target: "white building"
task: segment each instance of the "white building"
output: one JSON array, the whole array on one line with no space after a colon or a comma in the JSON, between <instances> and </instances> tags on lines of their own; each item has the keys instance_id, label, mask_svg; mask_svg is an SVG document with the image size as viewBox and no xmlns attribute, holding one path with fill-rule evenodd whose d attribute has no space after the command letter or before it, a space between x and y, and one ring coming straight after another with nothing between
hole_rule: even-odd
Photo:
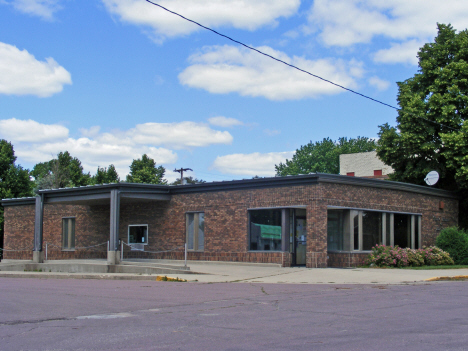
<instances>
[{"instance_id":1,"label":"white building","mask_svg":"<svg viewBox=\"0 0 468 351\"><path fill-rule=\"evenodd\" d=\"M344 175L360 177L387 179L389 174L393 172L392 167L384 164L378 157L375 150L370 152L346 154L341 154L339 159L340 163L340 175Z\"/></svg>"}]
</instances>

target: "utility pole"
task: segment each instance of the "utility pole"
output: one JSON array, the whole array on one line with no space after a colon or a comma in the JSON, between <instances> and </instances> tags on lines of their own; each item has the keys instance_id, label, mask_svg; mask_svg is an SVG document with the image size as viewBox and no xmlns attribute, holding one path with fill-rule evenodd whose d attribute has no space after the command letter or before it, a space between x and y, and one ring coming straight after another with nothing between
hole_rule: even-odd
<instances>
[{"instance_id":1,"label":"utility pole","mask_svg":"<svg viewBox=\"0 0 468 351\"><path fill-rule=\"evenodd\" d=\"M188 168L182 168L178 169L174 169L174 172L177 172L181 174L181 185L183 185L183 175L184 171L193 171L192 169Z\"/></svg>"}]
</instances>

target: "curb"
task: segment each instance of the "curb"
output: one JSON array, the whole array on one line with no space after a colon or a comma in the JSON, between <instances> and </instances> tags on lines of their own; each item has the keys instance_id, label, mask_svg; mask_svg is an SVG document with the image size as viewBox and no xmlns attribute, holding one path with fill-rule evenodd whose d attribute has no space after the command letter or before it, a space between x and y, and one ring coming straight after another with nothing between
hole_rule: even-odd
<instances>
[{"instance_id":1,"label":"curb","mask_svg":"<svg viewBox=\"0 0 468 351\"><path fill-rule=\"evenodd\" d=\"M113 273L115 274L98 274L100 273L93 274L71 273L55 273L33 272L17 273L19 272L8 273L4 272L0 272L0 278L28 278L51 279L90 279L113 280L137 280L156 281L157 277L156 275L136 275Z\"/></svg>"},{"instance_id":2,"label":"curb","mask_svg":"<svg viewBox=\"0 0 468 351\"><path fill-rule=\"evenodd\" d=\"M453 276L451 277L447 276L435 277L424 280L427 281L457 281L468 280L468 275L461 275L457 276Z\"/></svg>"}]
</instances>

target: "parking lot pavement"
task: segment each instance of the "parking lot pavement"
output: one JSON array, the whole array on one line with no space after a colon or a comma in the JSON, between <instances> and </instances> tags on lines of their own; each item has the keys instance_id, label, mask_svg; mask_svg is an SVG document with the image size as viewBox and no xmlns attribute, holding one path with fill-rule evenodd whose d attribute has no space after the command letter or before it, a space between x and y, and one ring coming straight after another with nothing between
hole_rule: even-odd
<instances>
[{"instance_id":1,"label":"parking lot pavement","mask_svg":"<svg viewBox=\"0 0 468 351\"><path fill-rule=\"evenodd\" d=\"M378 284L321 284L207 283L186 283L150 281L0 278L0 350L7 350L266 350L394 350L398 349L433 350L465 350L468 343L468 332L466 320L468 313L468 282L434 282L390 285Z\"/></svg>"}]
</instances>

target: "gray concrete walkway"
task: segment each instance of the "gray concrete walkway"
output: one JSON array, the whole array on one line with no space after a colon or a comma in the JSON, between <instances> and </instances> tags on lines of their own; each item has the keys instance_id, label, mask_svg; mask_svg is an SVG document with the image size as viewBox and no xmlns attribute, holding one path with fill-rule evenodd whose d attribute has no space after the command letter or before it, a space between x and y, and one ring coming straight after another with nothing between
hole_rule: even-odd
<instances>
[{"instance_id":1,"label":"gray concrete walkway","mask_svg":"<svg viewBox=\"0 0 468 351\"><path fill-rule=\"evenodd\" d=\"M205 283L236 282L258 283L311 284L402 284L422 282L435 277L443 277L468 276L468 269L429 270L358 268L326 268L320 269L296 268L283 268L278 265L212 262L188 261L191 274L167 274L167 276ZM49 278L101 279L156 280L156 274L114 273L82 273L50 272L0 271L0 277ZM155 260L126 260L125 264L140 265L162 265L183 266L183 261ZM88 264L92 263L105 265L105 261L93 260L74 260L69 262ZM6 265L19 261L11 260L5 260L0 267Z\"/></svg>"},{"instance_id":2,"label":"gray concrete walkway","mask_svg":"<svg viewBox=\"0 0 468 351\"><path fill-rule=\"evenodd\" d=\"M451 277L464 275L468 276L468 269L438 270L387 269L369 268L285 268L273 265L251 264L208 263L208 264L193 261L189 263L192 272L202 272L206 274L179 275L179 277L191 281L196 280L200 282L210 283L219 282L247 282L270 283L301 284L401 284L419 282L423 282L434 277L447 276Z\"/></svg>"}]
</instances>

